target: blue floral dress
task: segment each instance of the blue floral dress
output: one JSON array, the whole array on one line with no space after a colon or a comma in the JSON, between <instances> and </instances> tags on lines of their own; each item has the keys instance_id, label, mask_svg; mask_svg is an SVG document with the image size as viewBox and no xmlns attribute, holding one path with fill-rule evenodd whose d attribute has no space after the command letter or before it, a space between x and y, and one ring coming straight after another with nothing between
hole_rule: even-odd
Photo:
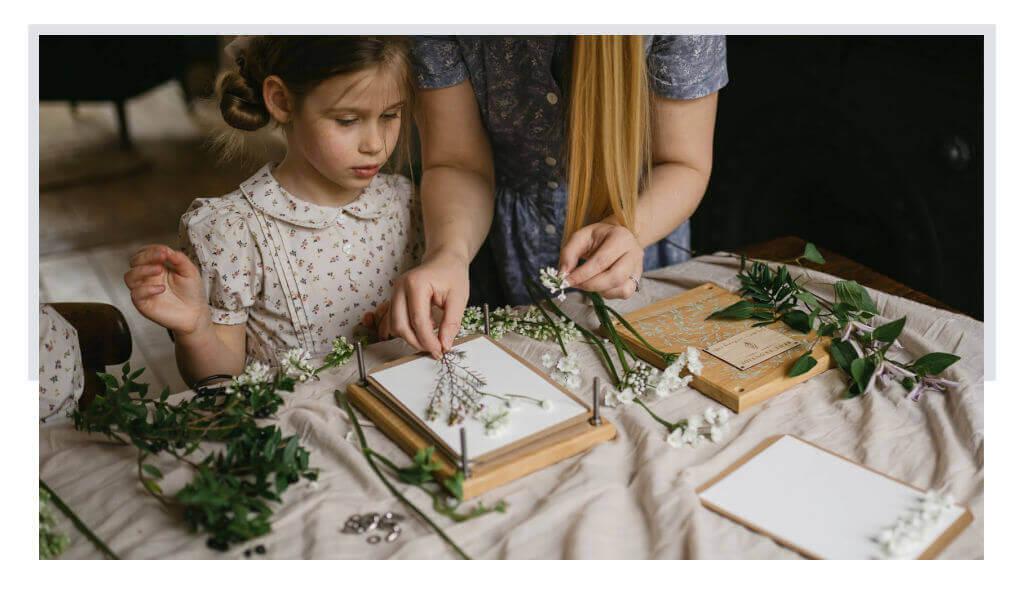
<instances>
[{"instance_id":1,"label":"blue floral dress","mask_svg":"<svg viewBox=\"0 0 1024 609\"><path fill-rule=\"evenodd\" d=\"M425 89L449 87L469 79L473 87L484 125L490 136L496 174L495 215L487 241L471 266L472 303L522 304L530 301L523 278L534 275L540 267L557 265L566 211L567 192L562 158L564 97L571 51L570 36L414 36L413 56L418 86ZM648 36L647 40L649 73L652 90L658 96L675 99L694 99L713 93L727 84L725 36ZM691 229L686 221L663 240L645 249L644 268L649 270L687 260Z\"/></svg>"}]
</instances>

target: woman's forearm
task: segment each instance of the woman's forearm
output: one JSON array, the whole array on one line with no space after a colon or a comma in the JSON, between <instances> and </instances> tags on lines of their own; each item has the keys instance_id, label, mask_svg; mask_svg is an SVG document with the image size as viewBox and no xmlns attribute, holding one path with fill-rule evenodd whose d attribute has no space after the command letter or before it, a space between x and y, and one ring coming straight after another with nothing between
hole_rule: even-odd
<instances>
[{"instance_id":1,"label":"woman's forearm","mask_svg":"<svg viewBox=\"0 0 1024 609\"><path fill-rule=\"evenodd\" d=\"M175 333L175 353L179 371L186 382L191 386L197 381L215 375L226 374L234 376L240 374L244 368L245 354L245 342L244 326L230 326L218 331L216 325L210 323L191 333ZM237 344L239 333L241 337L241 345Z\"/></svg>"},{"instance_id":2,"label":"woman's forearm","mask_svg":"<svg viewBox=\"0 0 1024 609\"><path fill-rule=\"evenodd\" d=\"M663 163L653 169L647 190L640 196L636 212L636 231L638 240L643 247L652 245L673 232L678 226L691 217L699 205L708 185L709 175L695 168L679 163Z\"/></svg>"},{"instance_id":3,"label":"woman's forearm","mask_svg":"<svg viewBox=\"0 0 1024 609\"><path fill-rule=\"evenodd\" d=\"M468 264L479 250L489 231L494 211L493 180L489 175L458 167L441 165L426 168L421 183L421 193L426 241L426 259L442 253L453 254Z\"/></svg>"}]
</instances>

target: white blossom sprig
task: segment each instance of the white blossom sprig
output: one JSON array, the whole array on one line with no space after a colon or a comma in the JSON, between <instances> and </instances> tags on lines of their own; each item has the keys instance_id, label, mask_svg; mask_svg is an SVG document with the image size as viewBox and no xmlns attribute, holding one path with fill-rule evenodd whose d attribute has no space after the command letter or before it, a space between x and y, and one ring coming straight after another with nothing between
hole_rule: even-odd
<instances>
[{"instance_id":1,"label":"white blossom sprig","mask_svg":"<svg viewBox=\"0 0 1024 609\"><path fill-rule=\"evenodd\" d=\"M269 383L273 381L273 375L270 367L259 361L252 361L244 369L242 374L235 376L225 390L226 394L231 394L236 393L243 389L252 389Z\"/></svg>"},{"instance_id":2,"label":"white blossom sprig","mask_svg":"<svg viewBox=\"0 0 1024 609\"><path fill-rule=\"evenodd\" d=\"M577 356L573 354L568 354L561 357L556 360L549 354L542 355L542 365L546 368L550 370L550 376L560 384L570 389L579 389L582 385L581 370Z\"/></svg>"},{"instance_id":3,"label":"white blossom sprig","mask_svg":"<svg viewBox=\"0 0 1024 609\"><path fill-rule=\"evenodd\" d=\"M703 414L694 415L678 422L675 427L666 435L666 442L674 448L680 448L684 446L698 447L707 440L718 444L729 430L729 421L732 413L723 407L708 407Z\"/></svg>"},{"instance_id":4,"label":"white blossom sprig","mask_svg":"<svg viewBox=\"0 0 1024 609\"><path fill-rule=\"evenodd\" d=\"M280 368L283 374L293 378L300 382L305 382L314 376L316 371L311 364L309 352L300 347L296 347L287 351L280 361Z\"/></svg>"},{"instance_id":5,"label":"white blossom sprig","mask_svg":"<svg viewBox=\"0 0 1024 609\"><path fill-rule=\"evenodd\" d=\"M941 495L936 491L930 489L924 496L920 497L918 503L907 510L893 525L882 530L873 540L879 545L879 558L896 559L910 558L926 539L934 533L942 518L954 509L955 503L951 494Z\"/></svg>"},{"instance_id":6,"label":"white blossom sprig","mask_svg":"<svg viewBox=\"0 0 1024 609\"><path fill-rule=\"evenodd\" d=\"M537 306L531 305L524 307L513 307L509 306L499 307L490 312L490 336L495 339L500 339L509 333L516 333L536 340L557 342L560 338L562 342L576 341L581 339L581 334L572 322L559 319L552 320L549 324ZM461 337L484 332L484 315L481 307L471 306L465 309L458 336Z\"/></svg>"},{"instance_id":7,"label":"white blossom sprig","mask_svg":"<svg viewBox=\"0 0 1024 609\"><path fill-rule=\"evenodd\" d=\"M546 267L540 271L539 278L542 285L560 302L564 302L566 298L564 291L571 286L567 280L567 274L563 273L552 267Z\"/></svg>"}]
</instances>

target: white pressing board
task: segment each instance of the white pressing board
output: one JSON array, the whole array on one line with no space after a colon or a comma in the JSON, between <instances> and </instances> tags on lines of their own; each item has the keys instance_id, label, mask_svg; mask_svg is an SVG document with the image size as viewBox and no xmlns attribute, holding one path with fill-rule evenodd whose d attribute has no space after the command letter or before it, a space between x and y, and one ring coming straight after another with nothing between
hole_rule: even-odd
<instances>
[{"instance_id":1,"label":"white pressing board","mask_svg":"<svg viewBox=\"0 0 1024 609\"><path fill-rule=\"evenodd\" d=\"M839 559L867 559L880 557L880 545L873 539L921 501L924 492L789 435L780 437L699 489L698 494L705 506L773 538L781 544L812 558ZM937 553L971 521L971 515L964 507L958 505L946 512L912 552L913 557L930 557Z\"/></svg>"},{"instance_id":2,"label":"white pressing board","mask_svg":"<svg viewBox=\"0 0 1024 609\"><path fill-rule=\"evenodd\" d=\"M448 426L446 410L434 421L426 422L424 415L436 382L439 363L427 355L371 373L370 377L383 387L398 400L425 426L431 429L455 455L460 453L459 428L465 426L467 434L468 458L473 459L508 446L515 442L563 423L588 412L582 404L572 398L548 378L539 374L486 338L479 337L460 343L456 348L466 352L465 365L482 374L488 382L482 389L488 393L525 395L540 400L550 400L554 406L549 410L543 410L540 406L523 401L511 412L508 424L497 436L487 436L482 422L467 416L462 424ZM484 403L489 406L500 402L496 398L486 397Z\"/></svg>"}]
</instances>

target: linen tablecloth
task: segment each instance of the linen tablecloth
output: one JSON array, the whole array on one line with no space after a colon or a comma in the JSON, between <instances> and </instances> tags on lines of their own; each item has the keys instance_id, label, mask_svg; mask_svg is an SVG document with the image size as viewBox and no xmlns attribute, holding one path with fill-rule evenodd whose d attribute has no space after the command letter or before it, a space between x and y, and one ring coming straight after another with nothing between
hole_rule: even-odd
<instances>
[{"instance_id":1,"label":"linen tablecloth","mask_svg":"<svg viewBox=\"0 0 1024 609\"><path fill-rule=\"evenodd\" d=\"M914 356L933 351L953 352L963 358L945 373L962 385L943 394L928 391L915 403L897 383L862 397L840 400L846 385L842 372L833 369L733 417L729 432L719 443L675 449L665 442L666 431L637 406L602 411L620 431L615 440L487 493L480 499L489 504L504 498L508 510L457 524L432 511L428 496L416 488L398 485L472 557L489 559L566 558L799 558L798 554L701 506L694 489L768 437L779 434L793 434L912 485L947 492L972 510L974 521L939 558L982 558L984 512L983 323L901 298L872 291L882 318L908 317L900 342ZM72 429L68 421L40 428L40 475L121 558L240 558L244 549L262 543L267 551L258 558L453 558L456 554L424 524L417 521L372 473L354 441L345 439L352 428L345 412L336 405L333 393L356 379L355 360L287 393L277 423L285 433L299 433L321 473L317 485L301 481L289 489L273 517L271 534L223 553L207 549L203 534L194 534L143 490L136 476L136 451ZM708 281L736 290L737 259L715 254L646 274L642 292L627 300L610 303L623 313ZM369 545L365 536L340 533L345 520L354 513L388 510L410 515L397 542ZM702 412L715 402L694 390L685 389L666 398L647 402L658 415L672 421ZM571 343L583 366L582 398L588 402L591 375L607 378L589 344ZM557 345L508 334L502 342L535 363L546 352L556 353ZM166 474L161 486L170 493L188 482L192 471L168 458L153 460ZM412 352L401 340L393 340L366 348L369 367ZM401 465L409 461L393 443L363 419L369 445ZM96 558L102 555L64 519L60 520L73 541L63 558ZM571 294L563 305L574 318L593 327L597 322L580 294ZM831 275L801 270L811 276L811 290L831 299Z\"/></svg>"}]
</instances>

